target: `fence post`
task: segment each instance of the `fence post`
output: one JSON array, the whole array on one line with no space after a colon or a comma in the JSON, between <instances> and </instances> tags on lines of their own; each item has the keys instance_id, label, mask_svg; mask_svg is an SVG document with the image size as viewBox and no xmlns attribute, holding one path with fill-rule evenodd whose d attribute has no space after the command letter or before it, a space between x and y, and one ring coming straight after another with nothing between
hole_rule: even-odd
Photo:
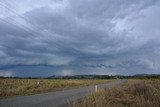
<instances>
[{"instance_id":1,"label":"fence post","mask_svg":"<svg viewBox=\"0 0 160 107\"><path fill-rule=\"evenodd\" d=\"M97 85L95 85L95 92L97 92Z\"/></svg>"},{"instance_id":2,"label":"fence post","mask_svg":"<svg viewBox=\"0 0 160 107\"><path fill-rule=\"evenodd\" d=\"M39 81L37 81L37 85L39 85Z\"/></svg>"}]
</instances>

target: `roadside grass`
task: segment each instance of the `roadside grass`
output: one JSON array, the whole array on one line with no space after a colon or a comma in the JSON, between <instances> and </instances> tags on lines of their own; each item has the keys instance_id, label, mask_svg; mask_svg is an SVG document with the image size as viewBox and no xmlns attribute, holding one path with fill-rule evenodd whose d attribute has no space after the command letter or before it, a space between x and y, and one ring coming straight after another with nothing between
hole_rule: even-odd
<instances>
[{"instance_id":1,"label":"roadside grass","mask_svg":"<svg viewBox=\"0 0 160 107\"><path fill-rule=\"evenodd\" d=\"M67 80L61 79L0 79L0 99L13 96L22 95L29 95L39 93L53 91L66 89L74 87L78 87L92 85L114 81L112 80L93 79L85 79L81 80L71 79L73 80L65 79Z\"/></svg>"},{"instance_id":2,"label":"roadside grass","mask_svg":"<svg viewBox=\"0 0 160 107\"><path fill-rule=\"evenodd\" d=\"M72 105L72 107L160 107L160 79L155 79L149 80L145 79L147 80L130 80L126 83L125 83L121 86L112 88L99 91L90 95L86 97L80 101L74 102Z\"/></svg>"}]
</instances>

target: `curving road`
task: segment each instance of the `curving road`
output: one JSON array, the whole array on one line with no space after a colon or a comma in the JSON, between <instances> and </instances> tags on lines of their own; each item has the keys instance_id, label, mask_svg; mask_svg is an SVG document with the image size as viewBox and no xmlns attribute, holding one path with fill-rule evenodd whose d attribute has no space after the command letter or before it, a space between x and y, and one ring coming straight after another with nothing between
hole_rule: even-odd
<instances>
[{"instance_id":1,"label":"curving road","mask_svg":"<svg viewBox=\"0 0 160 107\"><path fill-rule=\"evenodd\" d=\"M27 96L23 96L10 98L6 99L0 100L0 107L68 107L69 102L80 99L91 93L95 91L95 86L88 86L84 87L75 89L64 90L64 91L51 92L39 94ZM116 81L104 84L101 84L97 85L97 89L99 90L105 88L109 88L120 85L121 84L127 81L128 80L118 80Z\"/></svg>"}]
</instances>

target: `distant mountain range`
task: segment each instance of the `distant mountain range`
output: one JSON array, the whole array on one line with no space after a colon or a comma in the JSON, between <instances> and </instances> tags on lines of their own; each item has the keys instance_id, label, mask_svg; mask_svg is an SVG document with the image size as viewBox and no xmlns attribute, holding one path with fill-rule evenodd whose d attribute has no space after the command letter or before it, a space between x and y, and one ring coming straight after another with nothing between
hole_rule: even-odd
<instances>
[{"instance_id":1,"label":"distant mountain range","mask_svg":"<svg viewBox=\"0 0 160 107\"><path fill-rule=\"evenodd\" d=\"M117 78L122 79L137 78L160 78L160 74L138 74L130 76L116 75L76 75L64 76L60 76L54 75L47 78L61 79L119 79Z\"/></svg>"},{"instance_id":2,"label":"distant mountain range","mask_svg":"<svg viewBox=\"0 0 160 107\"><path fill-rule=\"evenodd\" d=\"M138 74L130 76L118 75L74 75L60 76L61 75L57 76L59 75L55 75L48 77L3 77L1 76L0 78L21 78L19 79L24 78L32 79L36 78L34 79L38 78L53 79L125 79L140 78L144 79L143 78L145 79L146 77L147 79L156 78L160 79L160 74Z\"/></svg>"}]
</instances>

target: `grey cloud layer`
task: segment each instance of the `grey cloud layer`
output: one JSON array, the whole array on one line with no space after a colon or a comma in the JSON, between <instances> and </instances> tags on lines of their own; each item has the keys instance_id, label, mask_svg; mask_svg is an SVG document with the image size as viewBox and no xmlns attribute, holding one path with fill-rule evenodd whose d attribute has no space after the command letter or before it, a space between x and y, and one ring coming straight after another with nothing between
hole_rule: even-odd
<instances>
[{"instance_id":1,"label":"grey cloud layer","mask_svg":"<svg viewBox=\"0 0 160 107\"><path fill-rule=\"evenodd\" d=\"M136 69L136 73L146 72L149 73L159 73L160 67L159 63L160 53L160 21L159 23L160 15L160 2L157 0L90 0L42 0L39 1L35 0L28 0L23 2L20 0L12 0L8 1L2 0L0 3L0 12L2 13L0 16L0 59L0 65L43 65L60 66L58 65L66 66L70 66L70 69L75 69L79 72L83 72L79 69L83 66L87 68L86 73L89 68L98 68L97 70L93 70L93 73L101 73L107 74L107 72L115 74L121 74L124 70L124 73L132 74ZM99 70L100 68L104 69Z\"/></svg>"}]
</instances>

